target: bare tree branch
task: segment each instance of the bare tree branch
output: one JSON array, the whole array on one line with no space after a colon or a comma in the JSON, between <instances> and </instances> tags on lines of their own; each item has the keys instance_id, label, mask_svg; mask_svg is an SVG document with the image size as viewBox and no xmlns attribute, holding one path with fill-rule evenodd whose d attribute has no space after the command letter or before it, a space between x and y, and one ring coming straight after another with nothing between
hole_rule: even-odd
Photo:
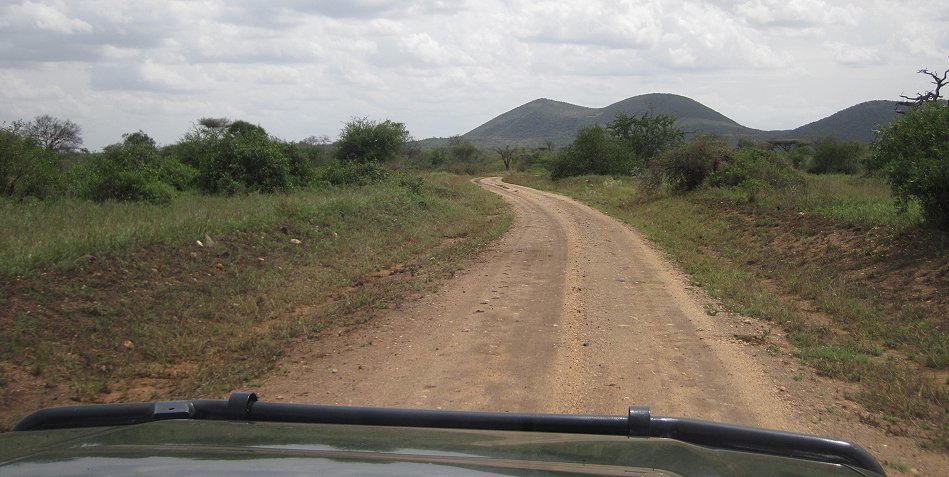
<instances>
[{"instance_id":1,"label":"bare tree branch","mask_svg":"<svg viewBox=\"0 0 949 477\"><path fill-rule=\"evenodd\" d=\"M911 107L919 105L926 102L941 100L941 89L947 85L947 78L949 78L949 69L945 70L940 77L937 72L926 69L921 69L917 73L927 75L932 78L932 83L935 87L933 90L925 93L919 93L914 96L900 95L905 101L897 102L898 105L904 107ZM901 113L904 111L897 111Z\"/></svg>"}]
</instances>

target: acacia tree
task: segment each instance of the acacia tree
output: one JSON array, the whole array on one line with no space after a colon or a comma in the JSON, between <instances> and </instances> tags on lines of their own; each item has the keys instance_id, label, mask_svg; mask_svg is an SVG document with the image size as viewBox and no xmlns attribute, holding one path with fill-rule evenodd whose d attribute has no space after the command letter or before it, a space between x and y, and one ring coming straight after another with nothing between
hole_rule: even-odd
<instances>
[{"instance_id":1,"label":"acacia tree","mask_svg":"<svg viewBox=\"0 0 949 477\"><path fill-rule=\"evenodd\" d=\"M505 166L505 170L509 170L511 163L518 153L520 149L516 148L513 148L509 145L505 145L504 147L500 147L495 149L501 158Z\"/></svg>"},{"instance_id":2,"label":"acacia tree","mask_svg":"<svg viewBox=\"0 0 949 477\"><path fill-rule=\"evenodd\" d=\"M807 141L796 139L769 139L766 144L769 150L780 150L786 153L790 153L792 149L809 144Z\"/></svg>"},{"instance_id":3,"label":"acacia tree","mask_svg":"<svg viewBox=\"0 0 949 477\"><path fill-rule=\"evenodd\" d=\"M198 125L206 129L206 131L210 132L219 136L224 134L231 122L228 118L219 118L205 117L198 120Z\"/></svg>"},{"instance_id":4,"label":"acacia tree","mask_svg":"<svg viewBox=\"0 0 949 477\"><path fill-rule=\"evenodd\" d=\"M25 136L31 138L39 145L48 150L59 152L73 152L82 147L81 127L69 120L63 120L47 115L42 115L36 117L24 126L22 132Z\"/></svg>"}]
</instances>

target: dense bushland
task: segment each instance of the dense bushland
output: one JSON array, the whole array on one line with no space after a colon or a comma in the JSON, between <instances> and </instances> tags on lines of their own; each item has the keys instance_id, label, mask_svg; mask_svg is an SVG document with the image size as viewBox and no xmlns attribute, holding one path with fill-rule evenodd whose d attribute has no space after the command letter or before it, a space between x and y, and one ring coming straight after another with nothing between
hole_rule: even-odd
<instances>
[{"instance_id":1,"label":"dense bushland","mask_svg":"<svg viewBox=\"0 0 949 477\"><path fill-rule=\"evenodd\" d=\"M387 178L388 169L382 164L400 156L409 136L403 124L388 120L379 122L358 118L346 124L336 144L313 138L297 143L287 142L271 136L260 126L242 120L232 121L221 118L203 118L175 144L160 146L143 131L124 134L121 142L107 146L100 152L77 151L81 144L80 129L73 123L42 115L31 123L17 122L0 128L0 195L20 200L30 197L37 199L77 198L98 202L115 201L166 204L184 191L228 195L254 193L288 192L295 189L329 186L367 185Z\"/></svg>"},{"instance_id":2,"label":"dense bushland","mask_svg":"<svg viewBox=\"0 0 949 477\"><path fill-rule=\"evenodd\" d=\"M582 129L578 132L574 142L561 151L551 163L551 177L555 179L588 174L619 175L631 175L641 166L632 150L628 149L619 141L610 135L607 129L600 126L591 126Z\"/></svg>"},{"instance_id":3,"label":"dense bushland","mask_svg":"<svg viewBox=\"0 0 949 477\"><path fill-rule=\"evenodd\" d=\"M604 127L596 125L580 129L573 142L552 159L549 164L551 175L553 179L589 174L601 174L617 176L637 174L650 165L653 160L662 152L681 143L684 137L684 132L674 126L675 118L663 115L653 116L647 113L640 116L619 115Z\"/></svg>"},{"instance_id":4,"label":"dense bushland","mask_svg":"<svg viewBox=\"0 0 949 477\"><path fill-rule=\"evenodd\" d=\"M807 166L807 171L816 174L836 173L853 174L857 172L858 166L865 152L865 148L860 143L853 141L840 142L832 138L822 138L815 141L813 147L814 151L811 159Z\"/></svg>"}]
</instances>

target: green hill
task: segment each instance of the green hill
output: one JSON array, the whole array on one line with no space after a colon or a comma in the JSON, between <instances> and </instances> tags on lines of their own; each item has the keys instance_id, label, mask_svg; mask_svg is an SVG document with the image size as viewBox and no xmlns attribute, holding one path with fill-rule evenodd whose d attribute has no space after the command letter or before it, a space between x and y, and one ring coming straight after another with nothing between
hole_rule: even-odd
<instances>
[{"instance_id":1,"label":"green hill","mask_svg":"<svg viewBox=\"0 0 949 477\"><path fill-rule=\"evenodd\" d=\"M832 115L785 133L784 137L811 139L822 137L832 137L842 140L852 140L866 143L871 140L873 131L883 125L887 125L897 118L897 115L894 101L876 100L861 103L838 112Z\"/></svg>"},{"instance_id":2,"label":"green hill","mask_svg":"<svg viewBox=\"0 0 949 477\"><path fill-rule=\"evenodd\" d=\"M579 128L599 121L600 110L542 98L532 101L501 115L463 135L464 138L482 147L492 147L507 144L519 146L539 146L549 139L562 146L570 143Z\"/></svg>"},{"instance_id":3,"label":"green hill","mask_svg":"<svg viewBox=\"0 0 949 477\"><path fill-rule=\"evenodd\" d=\"M777 138L814 139L827 136L845 140L869 141L877 125L887 124L895 118L895 103L891 101L870 101L853 106L828 117L793 130L783 131L764 131L743 126L720 113L690 98L673 94L654 93L631 97L602 108L590 108L548 99L537 99L502 114L463 135L468 140L482 148L490 148L506 145L530 147L540 146L550 139L558 146L565 146L572 141L578 129L595 124L606 124L619 114L639 115L645 113L672 115L677 118L677 125L686 131L689 136L700 134L715 134L734 142L743 137L760 141Z\"/></svg>"}]
</instances>

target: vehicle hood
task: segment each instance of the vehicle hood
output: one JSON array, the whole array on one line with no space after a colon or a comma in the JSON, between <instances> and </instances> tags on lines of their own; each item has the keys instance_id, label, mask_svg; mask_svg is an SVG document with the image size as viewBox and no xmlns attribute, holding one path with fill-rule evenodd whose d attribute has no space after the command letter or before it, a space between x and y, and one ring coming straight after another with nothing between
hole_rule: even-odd
<instances>
[{"instance_id":1,"label":"vehicle hood","mask_svg":"<svg viewBox=\"0 0 949 477\"><path fill-rule=\"evenodd\" d=\"M128 426L21 432L0 435L0 476L137 475L439 475L462 476L487 475L559 475L714 476L767 475L847 476L876 475L841 465L708 448L666 439L541 433L315 424L176 420L168 420Z\"/></svg>"}]
</instances>

